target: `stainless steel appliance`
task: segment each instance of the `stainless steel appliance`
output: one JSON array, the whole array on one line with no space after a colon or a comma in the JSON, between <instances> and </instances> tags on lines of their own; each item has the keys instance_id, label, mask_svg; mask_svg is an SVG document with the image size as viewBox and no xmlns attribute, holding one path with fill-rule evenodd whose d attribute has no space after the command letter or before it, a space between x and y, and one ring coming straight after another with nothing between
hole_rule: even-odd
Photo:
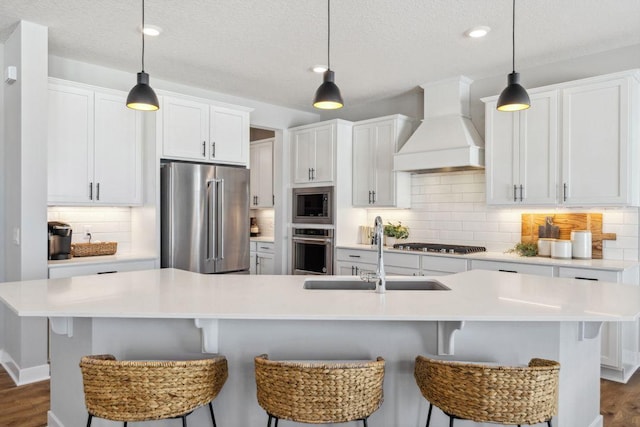
<instances>
[{"instance_id":1,"label":"stainless steel appliance","mask_svg":"<svg viewBox=\"0 0 640 427\"><path fill-rule=\"evenodd\" d=\"M175 162L168 162L161 165L161 267L170 267L202 273L249 272L249 170L245 168Z\"/></svg>"},{"instance_id":2,"label":"stainless steel appliance","mask_svg":"<svg viewBox=\"0 0 640 427\"><path fill-rule=\"evenodd\" d=\"M476 246L456 245L433 243L397 243L392 246L396 249L427 252L454 254L467 254L486 251L485 247Z\"/></svg>"},{"instance_id":3,"label":"stainless steel appliance","mask_svg":"<svg viewBox=\"0 0 640 427\"><path fill-rule=\"evenodd\" d=\"M328 186L326 187L316 187L294 188L292 192L293 215L292 222L300 224L333 224L334 213L333 198L333 187Z\"/></svg>"},{"instance_id":4,"label":"stainless steel appliance","mask_svg":"<svg viewBox=\"0 0 640 427\"><path fill-rule=\"evenodd\" d=\"M68 224L56 221L50 221L48 224L48 260L56 260L71 259L72 227Z\"/></svg>"},{"instance_id":5,"label":"stainless steel appliance","mask_svg":"<svg viewBox=\"0 0 640 427\"><path fill-rule=\"evenodd\" d=\"M334 229L306 228L292 228L292 274L297 275L313 274L322 275L329 275L333 274Z\"/></svg>"}]
</instances>

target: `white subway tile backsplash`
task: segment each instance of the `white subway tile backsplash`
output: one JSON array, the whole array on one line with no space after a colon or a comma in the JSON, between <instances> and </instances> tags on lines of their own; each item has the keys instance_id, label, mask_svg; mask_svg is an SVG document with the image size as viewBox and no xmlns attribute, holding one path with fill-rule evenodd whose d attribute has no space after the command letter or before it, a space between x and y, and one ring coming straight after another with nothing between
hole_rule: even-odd
<instances>
[{"instance_id":1,"label":"white subway tile backsplash","mask_svg":"<svg viewBox=\"0 0 640 427\"><path fill-rule=\"evenodd\" d=\"M618 241L604 241L603 253L605 259L638 260L639 233L638 229L640 208L571 209L567 208L491 207L487 206L485 200L485 171L464 171L459 172L428 174L415 174L411 176L412 186L412 209L399 211L391 210L368 210L367 221L372 224L376 215L381 215L385 222L400 220L411 229L409 240L440 243L467 244L485 246L489 251L503 252L513 247L521 238L521 213L574 212L603 212L603 232L617 233Z\"/></svg>"}]
</instances>

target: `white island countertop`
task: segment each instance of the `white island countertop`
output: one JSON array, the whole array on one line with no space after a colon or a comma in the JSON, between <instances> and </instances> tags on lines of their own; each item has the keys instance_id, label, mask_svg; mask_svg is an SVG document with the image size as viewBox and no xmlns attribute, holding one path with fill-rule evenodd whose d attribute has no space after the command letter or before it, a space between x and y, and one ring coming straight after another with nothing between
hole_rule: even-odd
<instances>
[{"instance_id":1,"label":"white island countertop","mask_svg":"<svg viewBox=\"0 0 640 427\"><path fill-rule=\"evenodd\" d=\"M451 291L388 291L384 294L361 290L303 290L304 278L318 279L318 276L287 276L205 275L173 269L162 269L56 279L0 283L0 299L20 316L70 317L232 319L428 321L442 320L515 321L579 321L634 320L640 315L640 287L602 282L594 282L477 270L434 278L449 287ZM354 279L350 276L326 276L325 280ZM403 281L425 279L404 277Z\"/></svg>"}]
</instances>

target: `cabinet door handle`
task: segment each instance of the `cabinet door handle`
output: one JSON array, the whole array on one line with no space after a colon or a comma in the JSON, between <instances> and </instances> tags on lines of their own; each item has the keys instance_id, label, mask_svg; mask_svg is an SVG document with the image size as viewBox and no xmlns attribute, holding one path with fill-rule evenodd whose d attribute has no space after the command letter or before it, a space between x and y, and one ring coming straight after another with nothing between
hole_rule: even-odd
<instances>
[{"instance_id":1,"label":"cabinet door handle","mask_svg":"<svg viewBox=\"0 0 640 427\"><path fill-rule=\"evenodd\" d=\"M575 279L582 280L597 281L600 280L596 278L582 277L577 277L576 275Z\"/></svg>"},{"instance_id":2,"label":"cabinet door handle","mask_svg":"<svg viewBox=\"0 0 640 427\"><path fill-rule=\"evenodd\" d=\"M206 141L203 141L202 146L202 153L203 157L206 157Z\"/></svg>"},{"instance_id":3,"label":"cabinet door handle","mask_svg":"<svg viewBox=\"0 0 640 427\"><path fill-rule=\"evenodd\" d=\"M259 198L256 194L255 199L255 205L258 205Z\"/></svg>"},{"instance_id":4,"label":"cabinet door handle","mask_svg":"<svg viewBox=\"0 0 640 427\"><path fill-rule=\"evenodd\" d=\"M374 205L376 202L376 191L372 191L372 201Z\"/></svg>"},{"instance_id":5,"label":"cabinet door handle","mask_svg":"<svg viewBox=\"0 0 640 427\"><path fill-rule=\"evenodd\" d=\"M315 169L313 168L311 168L311 180L315 180Z\"/></svg>"},{"instance_id":6,"label":"cabinet door handle","mask_svg":"<svg viewBox=\"0 0 640 427\"><path fill-rule=\"evenodd\" d=\"M523 185L520 185L520 200L522 203L523 199Z\"/></svg>"},{"instance_id":7,"label":"cabinet door handle","mask_svg":"<svg viewBox=\"0 0 640 427\"><path fill-rule=\"evenodd\" d=\"M97 183L96 186L96 200L100 201L100 183Z\"/></svg>"},{"instance_id":8,"label":"cabinet door handle","mask_svg":"<svg viewBox=\"0 0 640 427\"><path fill-rule=\"evenodd\" d=\"M93 200L93 184L91 181L89 184L89 196L90 200Z\"/></svg>"},{"instance_id":9,"label":"cabinet door handle","mask_svg":"<svg viewBox=\"0 0 640 427\"><path fill-rule=\"evenodd\" d=\"M357 266L355 266L355 271L356 275L359 275L359 267Z\"/></svg>"},{"instance_id":10,"label":"cabinet door handle","mask_svg":"<svg viewBox=\"0 0 640 427\"><path fill-rule=\"evenodd\" d=\"M568 188L567 183L564 183L563 186L563 201L567 202L567 198Z\"/></svg>"},{"instance_id":11,"label":"cabinet door handle","mask_svg":"<svg viewBox=\"0 0 640 427\"><path fill-rule=\"evenodd\" d=\"M354 267L352 264L351 269L352 273L351 274L352 276L355 275L354 272Z\"/></svg>"},{"instance_id":12,"label":"cabinet door handle","mask_svg":"<svg viewBox=\"0 0 640 427\"><path fill-rule=\"evenodd\" d=\"M308 179L310 182L312 178L311 177L311 168L309 168L308 171Z\"/></svg>"},{"instance_id":13,"label":"cabinet door handle","mask_svg":"<svg viewBox=\"0 0 640 427\"><path fill-rule=\"evenodd\" d=\"M371 193L373 192L369 191L368 194L369 192L368 199L368 203L371 204Z\"/></svg>"},{"instance_id":14,"label":"cabinet door handle","mask_svg":"<svg viewBox=\"0 0 640 427\"><path fill-rule=\"evenodd\" d=\"M513 190L513 201L516 202L517 202L517 187L514 183Z\"/></svg>"},{"instance_id":15,"label":"cabinet door handle","mask_svg":"<svg viewBox=\"0 0 640 427\"><path fill-rule=\"evenodd\" d=\"M518 273L518 272L514 270L510 270L500 269L497 271L501 272L514 273Z\"/></svg>"},{"instance_id":16,"label":"cabinet door handle","mask_svg":"<svg viewBox=\"0 0 640 427\"><path fill-rule=\"evenodd\" d=\"M214 141L212 144L212 157L215 157L216 155L216 144Z\"/></svg>"},{"instance_id":17,"label":"cabinet door handle","mask_svg":"<svg viewBox=\"0 0 640 427\"><path fill-rule=\"evenodd\" d=\"M275 195L272 195L272 204L275 205Z\"/></svg>"}]
</instances>

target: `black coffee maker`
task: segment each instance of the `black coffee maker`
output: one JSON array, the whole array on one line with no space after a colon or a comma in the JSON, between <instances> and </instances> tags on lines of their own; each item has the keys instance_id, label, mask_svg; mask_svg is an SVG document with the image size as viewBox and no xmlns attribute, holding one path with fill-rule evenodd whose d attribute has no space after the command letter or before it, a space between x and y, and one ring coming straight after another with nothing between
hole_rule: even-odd
<instances>
[{"instance_id":1,"label":"black coffee maker","mask_svg":"<svg viewBox=\"0 0 640 427\"><path fill-rule=\"evenodd\" d=\"M56 260L71 259L71 250L72 230L71 225L56 221L50 221L48 224L48 260Z\"/></svg>"}]
</instances>

